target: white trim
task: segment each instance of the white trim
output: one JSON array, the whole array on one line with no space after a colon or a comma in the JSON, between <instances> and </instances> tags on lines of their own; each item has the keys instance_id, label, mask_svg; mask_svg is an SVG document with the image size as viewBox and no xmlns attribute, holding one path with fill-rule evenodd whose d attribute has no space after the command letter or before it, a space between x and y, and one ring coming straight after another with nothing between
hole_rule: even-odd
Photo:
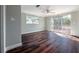
<instances>
[{"instance_id":1,"label":"white trim","mask_svg":"<svg viewBox=\"0 0 79 59\"><path fill-rule=\"evenodd\" d=\"M25 34L37 32L43 31L45 30L39 30L35 31L23 32L20 34Z\"/></svg>"},{"instance_id":2,"label":"white trim","mask_svg":"<svg viewBox=\"0 0 79 59\"><path fill-rule=\"evenodd\" d=\"M6 50L6 6L4 4L3 9L3 37L4 49L4 54Z\"/></svg>"},{"instance_id":3,"label":"white trim","mask_svg":"<svg viewBox=\"0 0 79 59\"><path fill-rule=\"evenodd\" d=\"M6 47L6 51L7 51L14 48L21 46L22 46L22 43L19 43L17 44Z\"/></svg>"}]
</instances>

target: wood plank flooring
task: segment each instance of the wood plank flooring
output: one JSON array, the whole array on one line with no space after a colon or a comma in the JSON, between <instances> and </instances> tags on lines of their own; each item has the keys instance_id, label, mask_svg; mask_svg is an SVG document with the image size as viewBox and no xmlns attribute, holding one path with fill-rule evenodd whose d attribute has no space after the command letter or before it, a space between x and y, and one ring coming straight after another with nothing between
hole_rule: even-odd
<instances>
[{"instance_id":1,"label":"wood plank flooring","mask_svg":"<svg viewBox=\"0 0 79 59\"><path fill-rule=\"evenodd\" d=\"M23 42L22 46L12 49L8 51L6 52L8 53L78 53L79 51L79 39L74 37L67 37L66 35L66 37L62 35L59 35L56 33L48 31L41 31L39 32L31 33L27 34L23 34L22 37L22 44Z\"/></svg>"}]
</instances>

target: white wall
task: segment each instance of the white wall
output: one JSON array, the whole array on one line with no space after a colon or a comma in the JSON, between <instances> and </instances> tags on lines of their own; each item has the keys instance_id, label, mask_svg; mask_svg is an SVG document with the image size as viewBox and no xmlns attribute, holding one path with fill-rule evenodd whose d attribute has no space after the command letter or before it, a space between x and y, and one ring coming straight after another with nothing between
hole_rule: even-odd
<instances>
[{"instance_id":1,"label":"white wall","mask_svg":"<svg viewBox=\"0 0 79 59\"><path fill-rule=\"evenodd\" d=\"M10 48L14 48L20 45L21 45L21 7L17 5L9 5L7 6L6 7L6 46L7 50L12 49Z\"/></svg>"},{"instance_id":2,"label":"white wall","mask_svg":"<svg viewBox=\"0 0 79 59\"><path fill-rule=\"evenodd\" d=\"M21 16L21 34L24 34L34 32L41 31L45 30L45 22L43 17L39 17L39 24L26 24L26 16L28 16L30 14L22 13ZM35 15L30 15L32 16L33 16Z\"/></svg>"},{"instance_id":3,"label":"white wall","mask_svg":"<svg viewBox=\"0 0 79 59\"><path fill-rule=\"evenodd\" d=\"M71 19L72 17L71 22L72 30L72 34L75 35L79 36L79 11L71 13Z\"/></svg>"}]
</instances>

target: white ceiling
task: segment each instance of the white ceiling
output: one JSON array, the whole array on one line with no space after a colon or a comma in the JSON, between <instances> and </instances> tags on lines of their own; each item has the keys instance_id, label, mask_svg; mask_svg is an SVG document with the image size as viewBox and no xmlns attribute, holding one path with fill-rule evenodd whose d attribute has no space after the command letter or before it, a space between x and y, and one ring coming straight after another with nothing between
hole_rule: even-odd
<instances>
[{"instance_id":1,"label":"white ceiling","mask_svg":"<svg viewBox=\"0 0 79 59\"><path fill-rule=\"evenodd\" d=\"M56 15L60 14L67 13L75 11L78 11L79 9L79 5L40 5L40 7L36 8L36 5L22 5L21 8L22 12L35 15L40 16L47 16ZM41 11L45 11L43 10L48 7L49 6L51 7L49 9L54 12L56 13L50 13L46 14Z\"/></svg>"}]
</instances>

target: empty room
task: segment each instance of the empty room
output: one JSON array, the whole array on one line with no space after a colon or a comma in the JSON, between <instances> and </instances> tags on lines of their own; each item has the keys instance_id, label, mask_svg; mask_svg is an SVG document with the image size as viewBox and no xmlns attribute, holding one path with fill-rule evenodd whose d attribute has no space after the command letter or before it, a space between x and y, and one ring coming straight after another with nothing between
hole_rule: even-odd
<instances>
[{"instance_id":1,"label":"empty room","mask_svg":"<svg viewBox=\"0 0 79 59\"><path fill-rule=\"evenodd\" d=\"M1 50L5 50L2 52L11 53L79 53L79 5L6 5L1 7L4 7L2 8L4 13L2 14L6 15L2 17L4 17L4 19L3 23L5 23L4 27L5 31L4 29L5 32L3 36L5 37L4 44L5 42L3 49Z\"/></svg>"}]
</instances>

